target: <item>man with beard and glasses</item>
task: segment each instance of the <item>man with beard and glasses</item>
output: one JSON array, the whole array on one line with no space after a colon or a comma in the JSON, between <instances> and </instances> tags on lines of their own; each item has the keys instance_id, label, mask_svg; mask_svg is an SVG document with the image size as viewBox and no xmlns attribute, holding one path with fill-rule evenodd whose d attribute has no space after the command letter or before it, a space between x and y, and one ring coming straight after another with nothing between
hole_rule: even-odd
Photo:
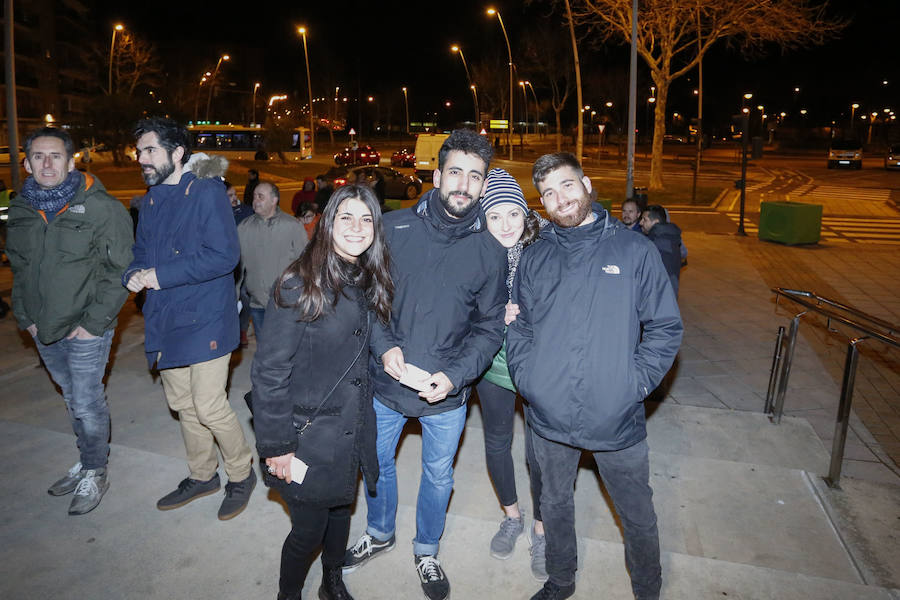
<instances>
[{"instance_id":1,"label":"man with beard and glasses","mask_svg":"<svg viewBox=\"0 0 900 600\"><path fill-rule=\"evenodd\" d=\"M590 451L623 526L625 556L635 599L659 599L661 574L658 532L649 479L649 463L643 400L657 386L670 367L679 348L683 327L675 297L659 254L651 242L610 215L601 205L589 201L591 184L575 157L567 153L542 155L533 166L533 180L552 224L541 231L540 240L523 251L511 297L521 310L507 332L507 358L511 376L521 395L530 403L529 422L533 430L533 450L542 474L541 510L545 529L547 583L531 600L560 600L574 595L577 553L574 513L574 484L582 451Z\"/></svg>"},{"instance_id":2,"label":"man with beard and glasses","mask_svg":"<svg viewBox=\"0 0 900 600\"><path fill-rule=\"evenodd\" d=\"M226 391L230 354L239 344L237 301L232 274L241 254L233 215L223 182L215 178L199 178L184 168L191 153L188 131L170 119L148 118L136 124L137 156L145 182L150 186L143 201L132 262L122 278L130 291L148 290L143 310L145 321L145 349L151 369L155 365L160 373L168 406L178 414L187 453L190 476L157 502L158 510L176 509L201 496L212 494L220 488L216 444L222 453L229 482L217 516L224 521L238 515L246 506L256 482L251 453L239 421L228 402Z\"/></svg>"},{"instance_id":3,"label":"man with beard and glasses","mask_svg":"<svg viewBox=\"0 0 900 600\"><path fill-rule=\"evenodd\" d=\"M49 373L61 389L79 451L79 461L47 490L54 497L75 492L68 511L70 515L85 514L98 506L109 485L107 474L110 428L110 413L103 382L118 314L128 296L119 279L132 258L132 221L120 202L108 194L98 179L75 170L73 142L66 131L45 126L30 133L25 143L25 169L29 174L19 195L10 202L7 252L13 272L12 306L19 327L29 332Z\"/></svg>"},{"instance_id":4,"label":"man with beard and glasses","mask_svg":"<svg viewBox=\"0 0 900 600\"><path fill-rule=\"evenodd\" d=\"M376 555L394 548L398 497L395 458L397 443L408 418L418 418L422 429L422 470L416 512L416 535L413 541L414 564L426 597L432 600L448 598L450 585L437 557L453 483L453 462L466 418L466 403L471 385L487 368L501 345L507 296L505 281L507 267L506 250L490 235L479 203L492 153L490 143L472 130L456 130L446 139L439 152L439 165L433 175L434 187L413 207L384 215L385 236L392 256L391 273L395 287L390 325L373 329L371 366L377 431L377 452L380 472L375 496L367 495L367 530L346 554L344 572L352 572ZM414 377L414 366L427 372Z\"/></svg>"}]
</instances>

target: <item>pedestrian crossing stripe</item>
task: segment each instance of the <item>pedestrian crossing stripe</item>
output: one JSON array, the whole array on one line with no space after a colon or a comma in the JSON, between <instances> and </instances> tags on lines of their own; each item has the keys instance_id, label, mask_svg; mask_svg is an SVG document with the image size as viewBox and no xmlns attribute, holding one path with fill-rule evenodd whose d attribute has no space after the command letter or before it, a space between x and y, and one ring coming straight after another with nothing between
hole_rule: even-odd
<instances>
[{"instance_id":1,"label":"pedestrian crossing stripe","mask_svg":"<svg viewBox=\"0 0 900 600\"><path fill-rule=\"evenodd\" d=\"M829 218L823 217L820 237L830 242L846 242L880 244L900 245L900 219L887 220L883 227L882 220L865 218ZM752 222L745 216L744 230L749 233L758 234L758 225ZM739 225L740 213L728 212L726 214L735 224ZM853 221L847 224L848 219Z\"/></svg>"}]
</instances>

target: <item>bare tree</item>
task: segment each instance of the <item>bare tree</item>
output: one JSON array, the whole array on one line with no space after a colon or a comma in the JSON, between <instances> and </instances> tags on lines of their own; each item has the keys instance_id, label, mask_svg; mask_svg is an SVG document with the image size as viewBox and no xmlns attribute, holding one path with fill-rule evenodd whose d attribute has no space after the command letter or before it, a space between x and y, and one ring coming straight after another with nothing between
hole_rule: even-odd
<instances>
[{"instance_id":1,"label":"bare tree","mask_svg":"<svg viewBox=\"0 0 900 600\"><path fill-rule=\"evenodd\" d=\"M163 82L163 72L155 49L150 43L134 34L126 31L117 38L113 64L114 75L112 94L119 93L132 95L140 84L155 89Z\"/></svg>"},{"instance_id":2,"label":"bare tree","mask_svg":"<svg viewBox=\"0 0 900 600\"><path fill-rule=\"evenodd\" d=\"M551 30L545 27L539 27L529 32L524 38L524 61L529 70L533 70L540 74L542 82L550 89L551 95L550 103L555 113L556 123L556 152L562 151L562 127L561 114L574 88L575 74L571 48L567 39L560 35L561 30Z\"/></svg>"},{"instance_id":3,"label":"bare tree","mask_svg":"<svg viewBox=\"0 0 900 600\"><path fill-rule=\"evenodd\" d=\"M471 69L472 80L476 87L479 99L480 112L488 112L496 119L503 115L508 105L508 80L507 76L508 60L504 52L503 57L499 54L489 55L478 61L469 64Z\"/></svg>"},{"instance_id":4,"label":"bare tree","mask_svg":"<svg viewBox=\"0 0 900 600\"><path fill-rule=\"evenodd\" d=\"M655 116L650 179L650 190L663 189L662 157L667 95L671 83L696 67L704 55L719 39L732 40L746 50L761 50L771 43L780 46L783 50L818 45L835 36L847 25L847 21L831 20L825 14L826 4L814 4L808 0L644 0L639 11L637 51L649 67L656 90ZM603 38L630 41L632 26L631 0L581 0L581 5L572 9L577 22L595 27Z\"/></svg>"}]
</instances>

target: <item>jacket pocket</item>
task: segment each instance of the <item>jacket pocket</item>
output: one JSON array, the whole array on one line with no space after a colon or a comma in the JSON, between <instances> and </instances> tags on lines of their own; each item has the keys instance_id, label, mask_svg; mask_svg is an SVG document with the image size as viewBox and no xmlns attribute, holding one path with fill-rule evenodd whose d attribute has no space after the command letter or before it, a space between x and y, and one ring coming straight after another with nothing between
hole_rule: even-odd
<instances>
[{"instance_id":1,"label":"jacket pocket","mask_svg":"<svg viewBox=\"0 0 900 600\"><path fill-rule=\"evenodd\" d=\"M78 259L87 258L90 252L92 233L91 228L80 223L75 225L59 225L57 228L58 236L57 247L62 255Z\"/></svg>"}]
</instances>

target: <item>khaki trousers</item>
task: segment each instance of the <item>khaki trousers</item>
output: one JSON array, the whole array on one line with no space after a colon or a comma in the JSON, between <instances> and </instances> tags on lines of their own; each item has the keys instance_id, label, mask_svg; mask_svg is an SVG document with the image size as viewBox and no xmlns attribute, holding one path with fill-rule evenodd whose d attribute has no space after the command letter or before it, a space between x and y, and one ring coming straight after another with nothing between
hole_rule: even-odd
<instances>
[{"instance_id":1,"label":"khaki trousers","mask_svg":"<svg viewBox=\"0 0 900 600\"><path fill-rule=\"evenodd\" d=\"M218 465L216 442L221 451L229 481L234 482L245 480L250 474L252 455L239 422L227 399L226 387L230 357L230 353L219 358L179 368L164 369L160 372L168 406L179 415L180 424L185 444L191 479L207 481L215 475Z\"/></svg>"}]
</instances>

